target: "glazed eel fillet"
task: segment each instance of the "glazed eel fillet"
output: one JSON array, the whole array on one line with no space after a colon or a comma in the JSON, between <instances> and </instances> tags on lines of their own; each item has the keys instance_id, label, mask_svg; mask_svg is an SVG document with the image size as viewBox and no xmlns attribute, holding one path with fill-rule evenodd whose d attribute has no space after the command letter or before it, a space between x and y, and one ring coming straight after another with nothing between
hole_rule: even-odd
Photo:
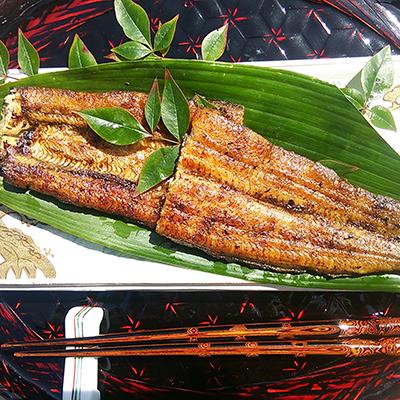
<instances>
[{"instance_id":1,"label":"glazed eel fillet","mask_svg":"<svg viewBox=\"0 0 400 400\"><path fill-rule=\"evenodd\" d=\"M98 138L74 112L84 108L111 106L125 107L142 123L146 95L132 92L80 93L54 89L22 88L7 96L1 131L3 152L0 171L6 181L18 187L29 188L77 205L123 216L136 221L179 243L199 248L211 255L260 267L285 271L309 271L333 276L393 272L400 271L400 203L392 199L371 193L351 185L331 170L294 153L273 145L263 137L243 126L243 108L218 102L216 109L200 108L191 103L191 128L184 140L175 174L171 179L136 197L135 189L141 168L147 156L156 149L169 144L162 139L166 134L161 132L134 145L123 147L110 145Z\"/></svg>"},{"instance_id":2,"label":"glazed eel fillet","mask_svg":"<svg viewBox=\"0 0 400 400\"><path fill-rule=\"evenodd\" d=\"M135 190L140 172L147 157L154 151L170 144L162 140L165 134L157 132L151 137L129 146L117 146L105 142L89 129L85 122L76 112L85 109L104 107L120 107L126 109L144 125L144 108L147 96L141 93L118 91L106 93L86 93L55 89L37 88L19 88L5 98L4 118L0 123L0 152L3 151L3 160L0 164L0 171L6 181L18 187L31 189L57 198L62 201L108 213L119 215L138 222L153 229L159 216L167 185L163 183L155 188L137 196ZM239 123L243 121L243 108L222 102L215 102L220 111ZM195 106L191 101L190 106L193 113Z\"/></svg>"}]
</instances>

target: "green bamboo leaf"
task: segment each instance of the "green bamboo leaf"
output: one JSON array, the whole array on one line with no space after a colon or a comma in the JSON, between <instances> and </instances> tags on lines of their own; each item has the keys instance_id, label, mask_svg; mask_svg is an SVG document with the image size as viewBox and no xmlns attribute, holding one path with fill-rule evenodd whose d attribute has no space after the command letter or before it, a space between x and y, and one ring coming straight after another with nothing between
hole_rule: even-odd
<instances>
[{"instance_id":1,"label":"green bamboo leaf","mask_svg":"<svg viewBox=\"0 0 400 400\"><path fill-rule=\"evenodd\" d=\"M117 20L127 37L150 47L151 47L150 30L150 22L146 12L142 7L131 0L115 0L114 6Z\"/></svg>"},{"instance_id":2,"label":"green bamboo leaf","mask_svg":"<svg viewBox=\"0 0 400 400\"><path fill-rule=\"evenodd\" d=\"M9 52L7 48L4 43L0 40L0 84L4 82L5 80L5 76L7 75L8 71L9 64L10 58Z\"/></svg>"},{"instance_id":3,"label":"green bamboo leaf","mask_svg":"<svg viewBox=\"0 0 400 400\"><path fill-rule=\"evenodd\" d=\"M160 120L161 112L161 101L158 82L156 78L153 83L152 87L149 93L145 106L145 117L148 124L152 132L154 132Z\"/></svg>"},{"instance_id":4,"label":"green bamboo leaf","mask_svg":"<svg viewBox=\"0 0 400 400\"><path fill-rule=\"evenodd\" d=\"M83 110L78 113L87 122L91 129L107 142L117 145L127 145L132 144L150 135L140 123L135 118L135 117L126 110L121 108L112 107L108 108L102 108Z\"/></svg>"},{"instance_id":5,"label":"green bamboo leaf","mask_svg":"<svg viewBox=\"0 0 400 400\"><path fill-rule=\"evenodd\" d=\"M181 140L184 134L188 130L190 119L190 113L188 103L185 96L173 78L168 70L165 70L164 88L161 106L161 115L164 124L170 133L179 140Z\"/></svg>"},{"instance_id":6,"label":"green bamboo leaf","mask_svg":"<svg viewBox=\"0 0 400 400\"><path fill-rule=\"evenodd\" d=\"M150 54L151 50L146 46L139 42L135 41L130 41L112 49L112 53L113 52L127 60L135 60L143 58Z\"/></svg>"},{"instance_id":7,"label":"green bamboo leaf","mask_svg":"<svg viewBox=\"0 0 400 400\"><path fill-rule=\"evenodd\" d=\"M179 15L177 15L169 21L161 25L158 30L155 36L154 41L154 51L161 51L165 50L169 48L173 40L175 34L177 21L178 21Z\"/></svg>"},{"instance_id":8,"label":"green bamboo leaf","mask_svg":"<svg viewBox=\"0 0 400 400\"><path fill-rule=\"evenodd\" d=\"M394 72L391 55L391 50L390 46L386 46L369 60L361 72L361 82L365 95L366 99L380 95L387 91L393 85L394 77Z\"/></svg>"},{"instance_id":9,"label":"green bamboo leaf","mask_svg":"<svg viewBox=\"0 0 400 400\"><path fill-rule=\"evenodd\" d=\"M38 53L34 47L24 35L22 31L19 28L18 35L18 63L21 69L25 74L29 76L36 75L38 72L40 61Z\"/></svg>"},{"instance_id":10,"label":"green bamboo leaf","mask_svg":"<svg viewBox=\"0 0 400 400\"><path fill-rule=\"evenodd\" d=\"M348 100L359 110L361 110L365 105L365 99L363 93L362 93L358 90L354 88L348 87L346 87L341 89L341 90Z\"/></svg>"},{"instance_id":11,"label":"green bamboo leaf","mask_svg":"<svg viewBox=\"0 0 400 400\"><path fill-rule=\"evenodd\" d=\"M359 170L357 166L349 164L335 160L320 160L319 163L324 165L324 166L334 170L341 176L345 176L351 173L353 173Z\"/></svg>"},{"instance_id":12,"label":"green bamboo leaf","mask_svg":"<svg viewBox=\"0 0 400 400\"><path fill-rule=\"evenodd\" d=\"M68 65L69 69L86 67L90 66L97 65L96 59L93 55L88 49L78 34L75 34L73 42L70 48L68 60Z\"/></svg>"},{"instance_id":13,"label":"green bamboo leaf","mask_svg":"<svg viewBox=\"0 0 400 400\"><path fill-rule=\"evenodd\" d=\"M177 144L176 146L172 146L161 148L153 152L146 160L141 172L136 190L138 194L142 193L157 185L172 175L175 169L175 165L179 154L179 147Z\"/></svg>"},{"instance_id":14,"label":"green bamboo leaf","mask_svg":"<svg viewBox=\"0 0 400 400\"><path fill-rule=\"evenodd\" d=\"M203 39L201 48L203 60L212 61L218 60L223 54L225 50L227 42L228 24L225 25L218 29L211 32Z\"/></svg>"},{"instance_id":15,"label":"green bamboo leaf","mask_svg":"<svg viewBox=\"0 0 400 400\"><path fill-rule=\"evenodd\" d=\"M198 106L201 107L212 109L214 109L217 107L212 103L210 102L203 96L196 94L193 99Z\"/></svg>"},{"instance_id":16,"label":"green bamboo leaf","mask_svg":"<svg viewBox=\"0 0 400 400\"><path fill-rule=\"evenodd\" d=\"M376 127L385 129L395 131L397 130L395 122L393 117L391 111L383 106L378 105L378 106L373 107L369 110L370 112L369 118L371 123Z\"/></svg>"},{"instance_id":17,"label":"green bamboo leaf","mask_svg":"<svg viewBox=\"0 0 400 400\"><path fill-rule=\"evenodd\" d=\"M181 87L193 93L200 93L207 98L222 100L245 106L245 124L278 145L314 160L333 160L357 166L358 170L345 177L348 181L373 192L400 200L400 157L376 132L335 86L297 73L269 68L237 64L213 63L190 60L150 60L146 59L133 62L101 64L90 68L69 70L37 75L0 86L0 100L6 96L11 88L31 86L50 87L82 91L94 91L127 90L148 92L155 78L162 75L165 69L169 69ZM56 200L12 189L10 185L2 186L0 178L0 202L14 210L70 234L128 255L191 269L228 276L266 284L285 285L316 289L386 291L398 292L400 288L400 275L391 274L366 276L358 278L326 278L319 275L279 273L252 268L215 259L199 251L174 244L146 229L111 217L100 216L65 204L59 205Z\"/></svg>"}]
</instances>

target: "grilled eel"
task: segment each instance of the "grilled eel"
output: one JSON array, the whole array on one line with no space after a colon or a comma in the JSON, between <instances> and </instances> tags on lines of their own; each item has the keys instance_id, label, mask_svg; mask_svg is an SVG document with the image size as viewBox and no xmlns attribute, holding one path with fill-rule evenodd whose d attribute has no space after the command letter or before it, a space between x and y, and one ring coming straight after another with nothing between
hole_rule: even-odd
<instances>
[{"instance_id":1,"label":"grilled eel","mask_svg":"<svg viewBox=\"0 0 400 400\"><path fill-rule=\"evenodd\" d=\"M106 93L86 93L55 89L41 88L18 88L5 99L4 117L0 126L0 138L4 144L1 172L6 181L18 187L32 189L75 205L122 216L138 222L150 228L154 228L160 212L167 185L164 183L140 195L135 194L135 190L141 169L147 157L154 151L170 144L162 139L168 135L164 132L156 132L153 137L148 138L129 146L118 146L107 143L90 130L84 120L76 112L83 109L105 107L121 107L127 110L141 123L145 125L144 106L148 96L142 93L118 91ZM240 124L243 120L243 108L222 102L214 102L218 110ZM193 113L196 107L194 103L190 101L190 108Z\"/></svg>"},{"instance_id":2,"label":"grilled eel","mask_svg":"<svg viewBox=\"0 0 400 400\"><path fill-rule=\"evenodd\" d=\"M156 228L157 232L179 243L199 248L214 256L262 267L269 266L281 271L311 271L329 275L348 275L400 271L400 203L388 198L372 194L362 189L353 187L331 170L294 153L273 145L267 140L251 130L226 118L214 110L200 109L193 115L191 133L186 136L175 174L170 183Z\"/></svg>"},{"instance_id":3,"label":"grilled eel","mask_svg":"<svg viewBox=\"0 0 400 400\"><path fill-rule=\"evenodd\" d=\"M54 89L20 88L7 98L2 127L0 133L3 138L5 153L0 165L5 180L17 186L36 190L74 204L124 216L156 230L160 234L180 243L202 249L211 255L260 267L288 271L308 271L331 275L348 275L400 271L400 203L353 186L326 167L274 145L261 136L242 125L243 109L227 104L217 104L217 109L204 109L191 104L191 131L185 137L175 174L170 180L137 197L135 189L140 170L147 156L156 149L169 144L162 139L166 135L164 131L133 145L124 147L110 145L95 135L75 112L83 108L114 106L124 107L143 123L143 111L146 95L132 92L80 93Z\"/></svg>"}]
</instances>

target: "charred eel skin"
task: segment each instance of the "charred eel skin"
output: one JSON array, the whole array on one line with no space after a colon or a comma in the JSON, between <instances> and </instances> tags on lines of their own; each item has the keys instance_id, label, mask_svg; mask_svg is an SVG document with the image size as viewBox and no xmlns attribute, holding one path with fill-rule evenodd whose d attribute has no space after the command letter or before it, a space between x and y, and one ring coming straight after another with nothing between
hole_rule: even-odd
<instances>
[{"instance_id":1,"label":"charred eel skin","mask_svg":"<svg viewBox=\"0 0 400 400\"><path fill-rule=\"evenodd\" d=\"M185 138L176 172L172 179L138 196L134 191L145 159L155 150L169 144L162 139L167 134L163 132L130 146L119 147L106 143L90 130L75 112L87 108L116 106L126 108L145 125L143 110L147 95L132 92L80 93L57 89L21 88L8 96L0 131L3 153L0 169L5 180L19 187L32 189L76 205L122 216L140 223L177 242L202 249L213 256L246 263L250 265L290 272L307 271L336 276L400 271L400 204L392 199L372 194L339 178L335 172L317 163L273 145L258 134L243 126L243 108L225 103L216 103L217 109L199 108L191 101L191 132Z\"/></svg>"},{"instance_id":2,"label":"charred eel skin","mask_svg":"<svg viewBox=\"0 0 400 400\"><path fill-rule=\"evenodd\" d=\"M326 167L273 145L264 138L247 128L229 120L214 110L198 109L192 119L192 129L182 148L176 173L170 184L156 229L158 233L182 244L200 248L213 256L284 271L310 271L333 276L400 271L400 239L399 234L400 204L392 199L372 194L362 189L354 187Z\"/></svg>"}]
</instances>

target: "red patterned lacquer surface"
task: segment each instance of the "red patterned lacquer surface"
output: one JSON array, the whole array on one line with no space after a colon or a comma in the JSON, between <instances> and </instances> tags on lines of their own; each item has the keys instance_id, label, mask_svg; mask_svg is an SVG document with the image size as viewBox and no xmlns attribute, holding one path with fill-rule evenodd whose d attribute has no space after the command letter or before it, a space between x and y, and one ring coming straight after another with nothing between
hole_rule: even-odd
<instances>
[{"instance_id":1,"label":"red patterned lacquer surface","mask_svg":"<svg viewBox=\"0 0 400 400\"><path fill-rule=\"evenodd\" d=\"M367 317L371 321L400 315L400 295L384 294L285 292L279 293L261 292L248 294L240 292L202 292L198 293L158 292L97 292L88 293L71 292L3 293L0 309L0 342L62 337L64 330L63 321L69 308L78 305L96 305L104 308L108 317L102 325L102 332L134 332L138 330L185 327L188 343L198 347L197 355L190 357L129 357L100 359L99 380L103 399L128 399L133 397L140 399L203 399L221 397L225 399L348 399L396 399L400 389L400 358L386 355L352 359L351 349L340 355L312 356L303 354L300 347L298 352L291 355L260 355L260 346L257 339L246 340L246 336L238 337L247 350L242 356L209 356L213 345L208 342L198 342L197 338L202 329L214 329L220 325L233 324L234 332L241 332L254 323L261 324L274 322L274 326L291 329L311 321L325 321L329 319L343 326L344 322ZM9 399L61 399L63 360L57 359L50 362L35 359L24 361L14 359L8 354L3 354L0 361L0 394ZM366 334L359 339L344 339L350 349L356 340L368 343L371 324L357 324ZM311 341L280 336L279 341L296 345L301 342L305 345ZM383 338L390 354L392 338ZM390 334L389 327L385 325L385 334Z\"/></svg>"}]
</instances>

